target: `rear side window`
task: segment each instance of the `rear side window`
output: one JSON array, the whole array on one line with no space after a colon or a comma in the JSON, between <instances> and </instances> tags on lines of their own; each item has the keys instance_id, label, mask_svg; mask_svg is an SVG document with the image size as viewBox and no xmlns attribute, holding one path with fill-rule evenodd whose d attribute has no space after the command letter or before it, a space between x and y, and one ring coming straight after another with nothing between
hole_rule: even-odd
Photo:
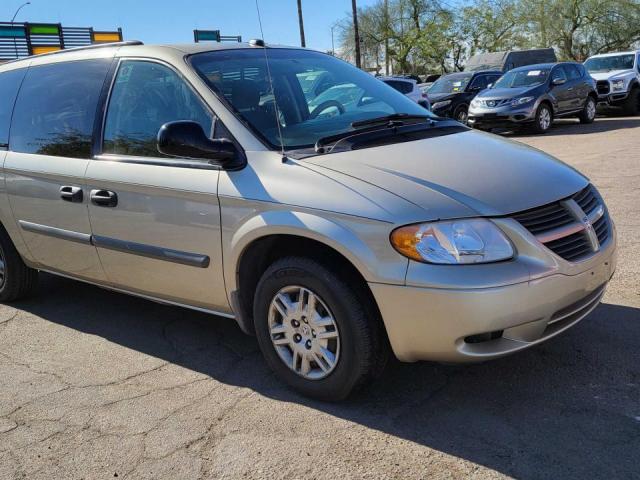
<instances>
[{"instance_id":1,"label":"rear side window","mask_svg":"<svg viewBox=\"0 0 640 480\"><path fill-rule=\"evenodd\" d=\"M11 151L66 157L88 158L91 156L91 150L93 127L100 94L111 60L101 59L51 64L29 68L25 78L16 103L11 130Z\"/></svg>"},{"instance_id":2,"label":"rear side window","mask_svg":"<svg viewBox=\"0 0 640 480\"><path fill-rule=\"evenodd\" d=\"M25 73L27 69L19 69L0 73L0 146L5 147L9 144L9 131L14 104L19 88Z\"/></svg>"},{"instance_id":3,"label":"rear side window","mask_svg":"<svg viewBox=\"0 0 640 480\"><path fill-rule=\"evenodd\" d=\"M182 79L179 75L169 68L154 62L133 60L121 62L111 94L104 131L104 153L154 157L166 157L157 150L157 135L159 130L165 123L182 120L190 120L199 123L208 135L212 134L213 117L200 99Z\"/></svg>"},{"instance_id":4,"label":"rear side window","mask_svg":"<svg viewBox=\"0 0 640 480\"><path fill-rule=\"evenodd\" d=\"M396 90L404 94L411 93L413 89L413 84L410 82L395 80L385 80L383 81Z\"/></svg>"},{"instance_id":5,"label":"rear side window","mask_svg":"<svg viewBox=\"0 0 640 480\"><path fill-rule=\"evenodd\" d=\"M565 64L564 68L570 80L573 80L581 78L581 74L576 65L570 64Z\"/></svg>"}]
</instances>

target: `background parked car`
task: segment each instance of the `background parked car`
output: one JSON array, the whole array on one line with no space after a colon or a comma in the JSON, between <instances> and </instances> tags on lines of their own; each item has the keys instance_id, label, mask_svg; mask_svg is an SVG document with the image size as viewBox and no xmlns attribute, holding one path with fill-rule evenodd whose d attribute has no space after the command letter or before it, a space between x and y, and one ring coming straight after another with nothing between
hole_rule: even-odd
<instances>
[{"instance_id":1,"label":"background parked car","mask_svg":"<svg viewBox=\"0 0 640 480\"><path fill-rule=\"evenodd\" d=\"M584 64L586 69L597 82L598 100L600 106L621 107L626 115L640 115L640 50L634 51L603 54L590 57Z\"/></svg>"},{"instance_id":2,"label":"background parked car","mask_svg":"<svg viewBox=\"0 0 640 480\"><path fill-rule=\"evenodd\" d=\"M439 116L444 116L453 118L463 123L466 123L469 105L475 96L481 91L500 78L503 72L497 71L482 71L478 72L462 72L445 75L439 78L426 93L431 104L431 108L434 113Z\"/></svg>"},{"instance_id":3,"label":"background parked car","mask_svg":"<svg viewBox=\"0 0 640 480\"><path fill-rule=\"evenodd\" d=\"M514 69L503 75L492 87L478 94L471 104L469 111L468 124L475 127L485 129L525 125L530 126L538 133L545 133L550 128L555 117L578 116L581 123L590 123L595 120L597 96L595 82L588 74L582 64L571 62L566 63L533 65Z\"/></svg>"},{"instance_id":4,"label":"background parked car","mask_svg":"<svg viewBox=\"0 0 640 480\"><path fill-rule=\"evenodd\" d=\"M400 77L379 77L379 79L411 99L425 108L430 110L430 104L426 94L418 87L418 83L414 78Z\"/></svg>"},{"instance_id":5,"label":"background parked car","mask_svg":"<svg viewBox=\"0 0 640 480\"><path fill-rule=\"evenodd\" d=\"M467 62L464 71L497 70L505 72L518 67L536 64L547 63L556 63L557 59L553 48L545 48L543 49L537 49L514 51L493 52L477 54L471 57Z\"/></svg>"}]
</instances>

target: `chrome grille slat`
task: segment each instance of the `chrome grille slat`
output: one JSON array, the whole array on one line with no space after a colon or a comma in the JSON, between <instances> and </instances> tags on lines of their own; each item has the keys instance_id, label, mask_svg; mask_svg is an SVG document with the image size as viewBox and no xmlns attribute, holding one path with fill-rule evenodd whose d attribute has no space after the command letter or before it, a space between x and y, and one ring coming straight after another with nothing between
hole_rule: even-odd
<instances>
[{"instance_id":1,"label":"chrome grille slat","mask_svg":"<svg viewBox=\"0 0 640 480\"><path fill-rule=\"evenodd\" d=\"M592 184L566 199L517 213L512 216L542 243L557 255L569 261L577 261L590 256L608 239L610 227L602 200Z\"/></svg>"}]
</instances>

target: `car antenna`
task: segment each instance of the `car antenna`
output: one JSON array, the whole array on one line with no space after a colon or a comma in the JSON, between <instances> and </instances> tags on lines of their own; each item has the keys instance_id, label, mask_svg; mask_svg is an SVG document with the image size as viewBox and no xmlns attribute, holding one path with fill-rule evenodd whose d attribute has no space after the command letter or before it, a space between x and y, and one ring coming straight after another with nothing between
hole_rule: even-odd
<instances>
[{"instance_id":1,"label":"car antenna","mask_svg":"<svg viewBox=\"0 0 640 480\"><path fill-rule=\"evenodd\" d=\"M286 163L288 159L286 154L280 122L280 116L272 79L266 45L264 39L264 34L258 0L255 0L256 9L259 22L260 32L262 38L261 41L253 40L249 43L253 46L258 46L263 48L264 52L268 80L270 87L272 97L273 95L274 106L274 110L281 150L282 159L282 163Z\"/></svg>"}]
</instances>

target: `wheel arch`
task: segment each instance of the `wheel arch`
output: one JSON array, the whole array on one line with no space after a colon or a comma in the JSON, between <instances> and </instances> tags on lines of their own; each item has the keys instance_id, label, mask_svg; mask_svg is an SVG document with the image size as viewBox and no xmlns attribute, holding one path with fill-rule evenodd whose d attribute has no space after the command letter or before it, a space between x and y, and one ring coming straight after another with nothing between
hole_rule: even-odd
<instances>
[{"instance_id":1,"label":"wheel arch","mask_svg":"<svg viewBox=\"0 0 640 480\"><path fill-rule=\"evenodd\" d=\"M253 294L260 278L269 265L278 259L288 256L299 256L315 260L344 274L360 295L364 296L373 309L372 313L380 319L379 309L367 281L375 278L377 274L366 266L377 264L376 256L372 249L347 228L323 217L297 212L268 212L253 218L236 231L231 240L229 250L225 264L225 275L230 303L241 328L245 333L254 334L253 311ZM407 263L401 261L404 265L399 283L403 281ZM301 223L292 222L292 218Z\"/></svg>"}]
</instances>

